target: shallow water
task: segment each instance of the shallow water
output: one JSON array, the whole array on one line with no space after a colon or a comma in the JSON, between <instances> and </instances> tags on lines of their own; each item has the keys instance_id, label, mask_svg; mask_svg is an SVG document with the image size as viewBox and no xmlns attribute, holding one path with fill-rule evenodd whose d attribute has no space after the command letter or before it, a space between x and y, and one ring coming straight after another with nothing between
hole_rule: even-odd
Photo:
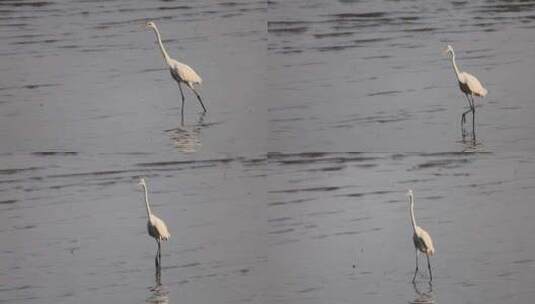
<instances>
[{"instance_id":1,"label":"shallow water","mask_svg":"<svg viewBox=\"0 0 535 304\"><path fill-rule=\"evenodd\" d=\"M529 92L535 69L534 2L458 2L429 4L425 2L283 1L200 1L38 1L0 1L0 142L0 303L178 303L352 303L356 302L527 303L535 296L533 270L535 263L534 220L535 160L530 153L535 147L535 109ZM477 110L477 144L460 141L459 117L465 106L447 59L439 52L448 42L456 48L459 65L478 76L491 92ZM193 66L204 80L201 91L209 112L204 115L193 95L187 92L184 122L179 121L179 90L169 76L152 33L142 27L147 19L156 20L170 55ZM425 270L413 287L414 254L405 193L408 187L415 190L417 220L434 238L438 255L432 258L434 281L429 287ZM159 278L154 266L155 242L147 235L143 193L135 186L140 176L147 176L153 211L165 220L173 237L163 245L163 266Z\"/></svg>"},{"instance_id":2,"label":"shallow water","mask_svg":"<svg viewBox=\"0 0 535 304\"><path fill-rule=\"evenodd\" d=\"M454 46L460 68L477 76L490 92L483 100L476 99L477 135L480 149L491 151L512 151L533 150L535 146L535 104L531 93L535 67L535 59L532 55L535 48L535 1L529 1L321 1L270 1L268 27L269 89L271 100L269 105L270 147L273 151L356 151L379 152L414 151L437 152L466 150L465 144L461 143L460 116L467 106L467 101L458 88L454 73L448 58L441 53L448 43Z\"/></svg>"},{"instance_id":3,"label":"shallow water","mask_svg":"<svg viewBox=\"0 0 535 304\"><path fill-rule=\"evenodd\" d=\"M535 228L533 220L534 208L530 199L535 193L535 167L533 157L515 154L467 153L299 153L295 154L273 154L270 160L270 189L268 197L269 247L268 274L273 280L268 292L269 303L369 303L412 302L429 292L427 269L424 256L420 258L420 274L417 278L416 291L411 283L414 267L414 252L406 192L408 187L415 191L415 210L417 223L428 231L435 241L436 254L431 260L433 271L432 297L436 303L518 303L529 302L535 294L533 273L535 242L530 236Z\"/></svg>"}]
</instances>

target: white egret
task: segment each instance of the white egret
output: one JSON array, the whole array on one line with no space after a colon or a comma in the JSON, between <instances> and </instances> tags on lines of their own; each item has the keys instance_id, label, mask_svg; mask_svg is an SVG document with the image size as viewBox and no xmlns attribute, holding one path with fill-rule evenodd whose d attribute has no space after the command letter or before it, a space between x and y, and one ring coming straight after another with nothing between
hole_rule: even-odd
<instances>
[{"instance_id":1,"label":"white egret","mask_svg":"<svg viewBox=\"0 0 535 304\"><path fill-rule=\"evenodd\" d=\"M160 33L154 22L146 22L146 28L151 28L156 35L159 45L160 50L164 58L164 59L170 70L171 75L178 85L182 100L182 105L181 112L182 118L184 111L184 103L185 99L181 84L183 83L193 91L205 112L207 111L205 106L200 95L196 89L195 89L194 85L200 85L202 82L202 80L198 74L189 66L174 59L170 58L165 49L163 45Z\"/></svg>"},{"instance_id":2,"label":"white egret","mask_svg":"<svg viewBox=\"0 0 535 304\"><path fill-rule=\"evenodd\" d=\"M159 268L161 261L161 241L167 241L171 236L165 223L165 222L152 213L149 205L148 194L148 188L145 179L141 177L139 184L144 189L146 208L148 219L147 224L147 228L149 235L155 239L157 243L158 247L155 260L156 267Z\"/></svg>"},{"instance_id":3,"label":"white egret","mask_svg":"<svg viewBox=\"0 0 535 304\"><path fill-rule=\"evenodd\" d=\"M427 258L428 268L430 276L430 281L432 281L432 275L430 261L428 257L434 255L435 251L432 239L428 232L416 225L414 213L414 198L412 190L409 189L407 195L409 196L410 210L411 221L413 229L413 241L416 251L416 267L413 279L414 283L418 269L418 251L419 251L425 254Z\"/></svg>"},{"instance_id":4,"label":"white egret","mask_svg":"<svg viewBox=\"0 0 535 304\"><path fill-rule=\"evenodd\" d=\"M459 84L460 89L465 95L468 101L470 109L466 111L462 114L461 121L461 126L463 138L465 134L464 131L465 115L470 112L472 112L473 136L475 141L475 107L474 96L478 96L482 97L486 96L488 92L476 77L466 72L461 72L457 66L455 60L455 54L453 49L451 45L448 45L444 51L444 53L448 54L451 60L453 67L455 73Z\"/></svg>"}]
</instances>

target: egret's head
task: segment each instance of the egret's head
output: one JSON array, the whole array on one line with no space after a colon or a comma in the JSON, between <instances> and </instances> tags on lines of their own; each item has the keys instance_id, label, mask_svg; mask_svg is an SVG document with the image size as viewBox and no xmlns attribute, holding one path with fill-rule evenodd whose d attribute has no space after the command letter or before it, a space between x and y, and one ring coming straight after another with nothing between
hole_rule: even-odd
<instances>
[{"instance_id":1,"label":"egret's head","mask_svg":"<svg viewBox=\"0 0 535 304\"><path fill-rule=\"evenodd\" d=\"M153 29L157 26L151 21L150 21L145 24L145 28L153 28Z\"/></svg>"},{"instance_id":2,"label":"egret's head","mask_svg":"<svg viewBox=\"0 0 535 304\"><path fill-rule=\"evenodd\" d=\"M138 185L143 187L147 187L147 186L146 182L144 178L141 178L138 184Z\"/></svg>"},{"instance_id":3,"label":"egret's head","mask_svg":"<svg viewBox=\"0 0 535 304\"><path fill-rule=\"evenodd\" d=\"M452 56L454 53L453 49L451 45L447 45L447 46L443 51L444 54L450 56Z\"/></svg>"},{"instance_id":4,"label":"egret's head","mask_svg":"<svg viewBox=\"0 0 535 304\"><path fill-rule=\"evenodd\" d=\"M406 194L406 195L410 197L413 196L413 192L410 188Z\"/></svg>"}]
</instances>

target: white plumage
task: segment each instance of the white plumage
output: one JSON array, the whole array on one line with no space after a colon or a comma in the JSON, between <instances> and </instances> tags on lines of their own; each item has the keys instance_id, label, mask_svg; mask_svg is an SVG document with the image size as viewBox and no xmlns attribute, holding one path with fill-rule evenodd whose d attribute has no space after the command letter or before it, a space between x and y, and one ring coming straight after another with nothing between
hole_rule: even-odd
<instances>
[{"instance_id":1,"label":"white plumage","mask_svg":"<svg viewBox=\"0 0 535 304\"><path fill-rule=\"evenodd\" d=\"M460 89L465 95L468 101L470 109L464 112L461 117L461 126L463 138L465 134L464 129L465 117L467 113L472 112L472 116L473 136L475 141L475 102L473 96L485 97L488 92L483 86L479 80L474 76L466 72L461 72L457 66L455 60L455 54L453 49L451 45L448 45L444 52L448 54L450 57L454 71L456 75Z\"/></svg>"},{"instance_id":2,"label":"white plumage","mask_svg":"<svg viewBox=\"0 0 535 304\"><path fill-rule=\"evenodd\" d=\"M172 72L174 74L183 82L187 83L189 85L187 86L192 86L196 84L202 84L202 80L200 76L189 66L183 63L177 61L173 59L170 59L169 65Z\"/></svg>"},{"instance_id":3,"label":"white plumage","mask_svg":"<svg viewBox=\"0 0 535 304\"><path fill-rule=\"evenodd\" d=\"M458 79L461 90L463 93L477 96L484 97L486 96L488 92L482 85L478 79L474 76L466 72L460 72L458 76Z\"/></svg>"},{"instance_id":4,"label":"white plumage","mask_svg":"<svg viewBox=\"0 0 535 304\"><path fill-rule=\"evenodd\" d=\"M171 235L168 230L167 226L163 220L152 214L149 203L148 196L148 187L144 178L141 178L139 183L143 188L145 196L146 209L148 218L147 223L147 228L148 234L156 240L158 247L155 260L156 262L156 266L159 267L161 263L161 240L165 241L169 239Z\"/></svg>"},{"instance_id":5,"label":"white plumage","mask_svg":"<svg viewBox=\"0 0 535 304\"><path fill-rule=\"evenodd\" d=\"M416 251L416 267L413 279L413 283L417 275L418 269L418 250L427 256L428 268L430 276L430 280L432 280L432 275L429 257L430 256L434 255L435 251L432 239L428 232L416 224L414 212L414 196L412 190L408 190L409 201L409 205L411 219L411 223L413 228L413 241Z\"/></svg>"},{"instance_id":6,"label":"white plumage","mask_svg":"<svg viewBox=\"0 0 535 304\"><path fill-rule=\"evenodd\" d=\"M200 95L196 89L195 90L195 85L200 85L202 81L201 77L189 66L176 60L171 58L167 53L165 48L162 42L161 36L157 27L153 22L147 22L146 27L152 29L156 35L160 50L164 58L164 59L170 70L171 75L176 82L177 82L182 99L182 104L181 113L183 117L183 115L185 98L183 92L181 84L182 83L186 84L187 87L190 88L197 98L205 113L207 111L205 106Z\"/></svg>"}]
</instances>

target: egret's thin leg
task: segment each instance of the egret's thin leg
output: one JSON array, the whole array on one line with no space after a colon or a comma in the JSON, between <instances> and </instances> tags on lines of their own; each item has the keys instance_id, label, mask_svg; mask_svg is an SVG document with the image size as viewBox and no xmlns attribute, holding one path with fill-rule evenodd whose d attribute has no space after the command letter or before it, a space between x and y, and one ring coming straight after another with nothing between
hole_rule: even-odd
<instances>
[{"instance_id":1,"label":"egret's thin leg","mask_svg":"<svg viewBox=\"0 0 535 304\"><path fill-rule=\"evenodd\" d=\"M183 124L184 110L185 99L181 85L181 84L178 80L178 85L180 92L182 100L181 110L181 114L182 122Z\"/></svg>"},{"instance_id":2,"label":"egret's thin leg","mask_svg":"<svg viewBox=\"0 0 535 304\"><path fill-rule=\"evenodd\" d=\"M472 108L471 106L472 111L472 115L473 129L473 136L474 142L476 137L475 128L475 103L473 97L474 96L471 96L472 102Z\"/></svg>"},{"instance_id":3,"label":"egret's thin leg","mask_svg":"<svg viewBox=\"0 0 535 304\"><path fill-rule=\"evenodd\" d=\"M193 86L193 85L188 84L188 87L193 91L201 105L205 113L206 111L207 113L207 110L203 103L200 95L197 91Z\"/></svg>"},{"instance_id":4,"label":"egret's thin leg","mask_svg":"<svg viewBox=\"0 0 535 304\"><path fill-rule=\"evenodd\" d=\"M468 96L468 94L465 94L466 98L467 98L470 109L462 113L461 122L461 126L463 138L465 134L464 129L464 124L466 120L465 115L472 111L472 104Z\"/></svg>"},{"instance_id":5,"label":"egret's thin leg","mask_svg":"<svg viewBox=\"0 0 535 304\"><path fill-rule=\"evenodd\" d=\"M158 255L159 263L161 266L161 243L162 242L158 241Z\"/></svg>"},{"instance_id":6,"label":"egret's thin leg","mask_svg":"<svg viewBox=\"0 0 535 304\"><path fill-rule=\"evenodd\" d=\"M160 247L158 239L157 241L158 247L155 257L155 266L157 270L160 267L158 257L159 249Z\"/></svg>"},{"instance_id":7,"label":"egret's thin leg","mask_svg":"<svg viewBox=\"0 0 535 304\"><path fill-rule=\"evenodd\" d=\"M428 268L430 276L430 283L432 280L432 274L430 262L429 255L426 255L427 258Z\"/></svg>"},{"instance_id":8,"label":"egret's thin leg","mask_svg":"<svg viewBox=\"0 0 535 304\"><path fill-rule=\"evenodd\" d=\"M414 275L412 281L413 282L415 282L415 280L418 270L418 251L417 248L415 252L416 260L416 265Z\"/></svg>"},{"instance_id":9,"label":"egret's thin leg","mask_svg":"<svg viewBox=\"0 0 535 304\"><path fill-rule=\"evenodd\" d=\"M161 286L161 268L160 270L157 266L155 274L155 278L156 286L154 287L158 287Z\"/></svg>"}]
</instances>

